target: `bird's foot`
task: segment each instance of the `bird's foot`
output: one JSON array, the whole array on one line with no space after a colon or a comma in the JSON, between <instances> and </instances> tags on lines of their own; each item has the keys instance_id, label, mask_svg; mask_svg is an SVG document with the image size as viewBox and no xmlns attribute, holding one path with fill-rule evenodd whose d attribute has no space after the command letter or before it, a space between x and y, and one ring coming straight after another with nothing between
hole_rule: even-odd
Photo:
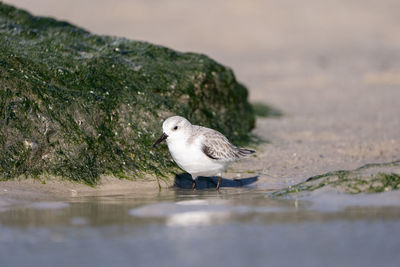
<instances>
[{"instance_id":1,"label":"bird's foot","mask_svg":"<svg viewBox=\"0 0 400 267\"><path fill-rule=\"evenodd\" d=\"M192 180L192 191L194 191L197 187L196 181L194 180Z\"/></svg>"},{"instance_id":2,"label":"bird's foot","mask_svg":"<svg viewBox=\"0 0 400 267\"><path fill-rule=\"evenodd\" d=\"M221 177L218 177L218 181L217 184L216 189L219 193L220 189L220 186L222 179Z\"/></svg>"}]
</instances>

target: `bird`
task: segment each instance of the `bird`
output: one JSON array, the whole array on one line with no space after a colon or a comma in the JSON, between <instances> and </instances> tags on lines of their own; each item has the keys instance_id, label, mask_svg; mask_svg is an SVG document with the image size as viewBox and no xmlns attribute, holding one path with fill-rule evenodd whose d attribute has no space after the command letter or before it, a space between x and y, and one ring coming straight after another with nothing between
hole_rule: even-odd
<instances>
[{"instance_id":1,"label":"bird","mask_svg":"<svg viewBox=\"0 0 400 267\"><path fill-rule=\"evenodd\" d=\"M192 176L192 190L197 189L196 180L199 176L217 176L218 180L216 190L219 191L222 179L221 175L231 163L256 152L250 149L235 147L224 135L217 131L209 128L191 124L186 118L179 116L173 116L168 118L163 122L162 127L163 132L159 139L153 144L153 148L165 140L168 146L169 151L173 159L179 167L188 173Z\"/></svg>"}]
</instances>

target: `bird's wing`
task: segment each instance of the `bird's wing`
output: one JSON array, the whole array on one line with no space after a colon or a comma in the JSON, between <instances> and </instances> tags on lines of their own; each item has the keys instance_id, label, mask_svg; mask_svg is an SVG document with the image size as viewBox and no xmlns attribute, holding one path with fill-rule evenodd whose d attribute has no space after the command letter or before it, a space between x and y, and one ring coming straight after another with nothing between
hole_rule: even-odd
<instances>
[{"instance_id":1,"label":"bird's wing","mask_svg":"<svg viewBox=\"0 0 400 267\"><path fill-rule=\"evenodd\" d=\"M204 138L202 144L202 151L210 158L215 160L224 161L232 161L238 158L237 152L235 148L229 141L225 136L218 132L213 130L210 130L204 133Z\"/></svg>"}]
</instances>

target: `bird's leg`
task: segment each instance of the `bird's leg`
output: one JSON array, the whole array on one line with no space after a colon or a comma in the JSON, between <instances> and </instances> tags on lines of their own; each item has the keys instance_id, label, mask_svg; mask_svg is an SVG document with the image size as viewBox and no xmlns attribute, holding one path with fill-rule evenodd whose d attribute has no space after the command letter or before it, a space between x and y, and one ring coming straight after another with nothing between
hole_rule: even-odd
<instances>
[{"instance_id":1,"label":"bird's leg","mask_svg":"<svg viewBox=\"0 0 400 267\"><path fill-rule=\"evenodd\" d=\"M222 177L220 176L218 176L218 181L217 184L216 189L219 193L220 186L222 179Z\"/></svg>"},{"instance_id":2,"label":"bird's leg","mask_svg":"<svg viewBox=\"0 0 400 267\"><path fill-rule=\"evenodd\" d=\"M196 181L197 177L196 176L193 180L192 178L192 191L194 191L197 187Z\"/></svg>"}]
</instances>

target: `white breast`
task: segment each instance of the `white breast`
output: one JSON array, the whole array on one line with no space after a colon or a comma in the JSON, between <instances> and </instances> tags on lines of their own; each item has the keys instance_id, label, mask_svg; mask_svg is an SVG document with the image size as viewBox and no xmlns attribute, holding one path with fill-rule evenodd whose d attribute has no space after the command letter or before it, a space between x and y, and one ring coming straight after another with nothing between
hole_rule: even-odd
<instances>
[{"instance_id":1,"label":"white breast","mask_svg":"<svg viewBox=\"0 0 400 267\"><path fill-rule=\"evenodd\" d=\"M186 143L188 142L168 142L168 147L171 155L178 166L187 172L191 174L194 180L198 176L216 175L224 171L226 167L227 163L225 162L220 162L213 160L206 156L202 150L201 145L201 140L196 141L191 144Z\"/></svg>"}]
</instances>

